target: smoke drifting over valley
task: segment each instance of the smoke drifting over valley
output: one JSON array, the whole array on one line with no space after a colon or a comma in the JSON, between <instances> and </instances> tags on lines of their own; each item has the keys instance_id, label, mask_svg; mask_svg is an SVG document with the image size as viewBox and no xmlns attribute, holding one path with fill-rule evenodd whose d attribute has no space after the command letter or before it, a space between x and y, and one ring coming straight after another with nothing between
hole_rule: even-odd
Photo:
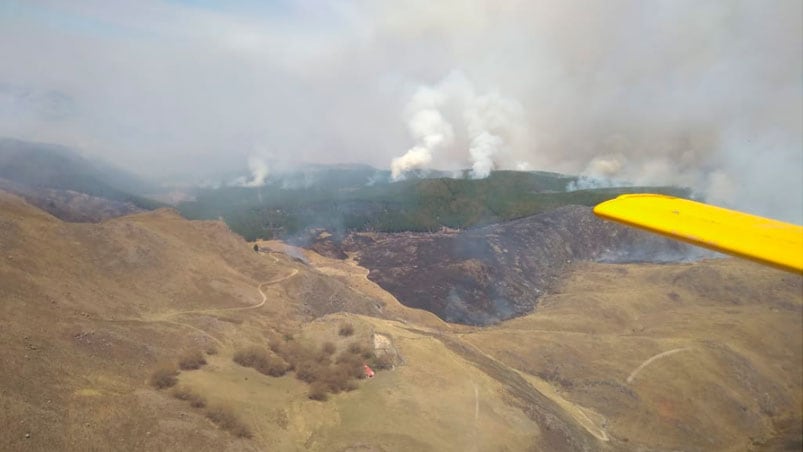
<instances>
[{"instance_id":1,"label":"smoke drifting over valley","mask_svg":"<svg viewBox=\"0 0 803 452\"><path fill-rule=\"evenodd\" d=\"M64 144L134 171L167 180L191 173L200 180L222 172L248 174L235 184L261 187L276 163L252 156L268 153L283 163L364 163L390 170L397 180L413 169L470 170L471 177L485 177L492 169L533 169L583 175L573 188L627 183L638 185L678 184L691 187L710 202L803 223L803 4L798 1L530 1L362 2L232 2L224 6L203 2L8 1L0 7L0 136Z\"/></svg>"}]
</instances>

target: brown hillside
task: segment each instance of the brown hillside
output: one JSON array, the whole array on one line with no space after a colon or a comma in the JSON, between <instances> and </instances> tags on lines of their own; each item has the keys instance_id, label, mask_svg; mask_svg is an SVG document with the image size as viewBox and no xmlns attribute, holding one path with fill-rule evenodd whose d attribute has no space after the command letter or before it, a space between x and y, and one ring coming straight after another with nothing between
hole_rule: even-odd
<instances>
[{"instance_id":1,"label":"brown hillside","mask_svg":"<svg viewBox=\"0 0 803 452\"><path fill-rule=\"evenodd\" d=\"M333 260L271 242L259 253L219 222L189 222L167 209L90 224L65 223L11 195L0 193L0 426L0 450L727 450L800 448L803 297L800 277L733 260L670 265L627 265L572 263L532 314L485 328L446 324L428 312L407 308L367 278L368 271L351 260ZM311 386L295 377L302 370L315 372L350 356L388 365L371 380L357 380L353 389L326 394L327 401L311 400ZM293 359L298 350L319 351L308 360L281 377L267 375ZM233 361L234 356L266 356L246 367Z\"/></svg>"}]
</instances>

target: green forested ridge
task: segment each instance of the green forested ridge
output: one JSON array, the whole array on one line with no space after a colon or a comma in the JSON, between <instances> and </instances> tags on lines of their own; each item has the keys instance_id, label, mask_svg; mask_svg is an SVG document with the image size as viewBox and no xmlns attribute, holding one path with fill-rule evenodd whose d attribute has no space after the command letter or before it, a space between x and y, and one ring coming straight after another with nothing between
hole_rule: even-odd
<instances>
[{"instance_id":1,"label":"green forested ridge","mask_svg":"<svg viewBox=\"0 0 803 452\"><path fill-rule=\"evenodd\" d=\"M309 227L321 227L333 232L344 232L350 230L371 230L385 232L414 231L433 231L443 227L462 228L525 217L570 204L591 206L624 193L653 192L689 197L688 190L676 187L624 187L566 191L566 187L575 177L543 172L496 171L483 180L446 178L412 179L394 183L381 182L367 185L363 178L350 179L333 177L307 184L304 188L285 188L278 182L257 188L227 187L200 191L195 201L179 204L180 213L190 218L223 218L232 229L247 239L289 237Z\"/></svg>"}]
</instances>

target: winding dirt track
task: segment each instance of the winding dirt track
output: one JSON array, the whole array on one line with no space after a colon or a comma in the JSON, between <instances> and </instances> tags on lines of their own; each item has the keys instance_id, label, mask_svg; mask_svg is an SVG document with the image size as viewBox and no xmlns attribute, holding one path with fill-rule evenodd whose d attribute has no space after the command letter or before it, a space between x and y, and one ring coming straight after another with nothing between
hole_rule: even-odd
<instances>
[{"instance_id":1,"label":"winding dirt track","mask_svg":"<svg viewBox=\"0 0 803 452\"><path fill-rule=\"evenodd\" d=\"M241 307L219 308L206 309L182 311L170 313L152 321L168 323L189 328L204 335L212 340L220 346L224 346L222 341L206 331L187 323L180 322L168 319L176 316L188 314L201 314L217 312L224 312L241 311L257 309L263 306L267 300L267 296L262 289L264 286L278 284L291 278L298 274L298 269L293 269L289 274L272 280L260 283L256 287L262 298L260 302L254 305Z\"/></svg>"},{"instance_id":2,"label":"winding dirt track","mask_svg":"<svg viewBox=\"0 0 803 452\"><path fill-rule=\"evenodd\" d=\"M250 306L238 307L191 310L167 313L155 318L145 319L103 319L104 321L113 322L127 322L148 323L155 322L166 323L190 329L205 336L215 342L221 347L225 345L221 340L202 329L190 324L169 319L180 315L193 314L200 314L218 312L224 312L241 311L257 309L263 306L267 300L267 296L262 290L264 286L277 284L285 281L297 275L299 269L293 269L289 274L267 281L260 283L256 287L262 298L260 302Z\"/></svg>"},{"instance_id":3,"label":"winding dirt track","mask_svg":"<svg viewBox=\"0 0 803 452\"><path fill-rule=\"evenodd\" d=\"M256 309L262 306L266 303L267 298L266 294L262 291L262 287L268 285L272 285L280 283L298 274L298 269L292 269L290 274L268 281L260 283L256 287L262 298L260 302L254 305L242 307L220 308L216 308L196 310L180 311L167 314L163 316L160 320L164 320L171 317L186 314L191 314L215 312L239 311Z\"/></svg>"}]
</instances>

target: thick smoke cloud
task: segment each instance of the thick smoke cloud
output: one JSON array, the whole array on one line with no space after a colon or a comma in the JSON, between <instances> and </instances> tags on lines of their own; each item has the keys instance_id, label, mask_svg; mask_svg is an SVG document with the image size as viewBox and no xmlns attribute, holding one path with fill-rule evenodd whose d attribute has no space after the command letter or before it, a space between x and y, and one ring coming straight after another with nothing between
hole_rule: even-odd
<instances>
[{"instance_id":1,"label":"thick smoke cloud","mask_svg":"<svg viewBox=\"0 0 803 452\"><path fill-rule=\"evenodd\" d=\"M219 171L247 171L248 157L263 148L288 161L327 163L360 162L386 169L392 162L399 177L407 168L470 169L476 178L495 168L525 168L584 174L583 183L681 184L690 186L712 202L803 223L803 4L798 0L641 1L469 0L386 2L250 2L205 3L77 0L68 2L6 0L0 8L0 136L55 142L81 149L135 171L165 178L188 173L205 179ZM433 90L442 100L410 109L420 91Z\"/></svg>"},{"instance_id":2,"label":"thick smoke cloud","mask_svg":"<svg viewBox=\"0 0 803 452\"><path fill-rule=\"evenodd\" d=\"M495 92L477 96L474 86L462 72L454 71L436 85L419 87L407 106L408 128L416 144L403 155L391 161L392 179L398 180L404 177L405 172L418 169L428 169L433 166L441 169L445 167L449 169L462 168L467 162L471 167L470 175L474 178L485 178L498 166L509 166L505 160L506 155L513 145L525 145L522 107L518 102L503 97ZM434 165L435 159L441 151L447 153L440 157L438 165ZM446 119L443 111L449 111L453 114ZM457 132L452 124L460 124ZM517 167L527 162L516 162ZM456 134L461 141L455 140Z\"/></svg>"}]
</instances>

